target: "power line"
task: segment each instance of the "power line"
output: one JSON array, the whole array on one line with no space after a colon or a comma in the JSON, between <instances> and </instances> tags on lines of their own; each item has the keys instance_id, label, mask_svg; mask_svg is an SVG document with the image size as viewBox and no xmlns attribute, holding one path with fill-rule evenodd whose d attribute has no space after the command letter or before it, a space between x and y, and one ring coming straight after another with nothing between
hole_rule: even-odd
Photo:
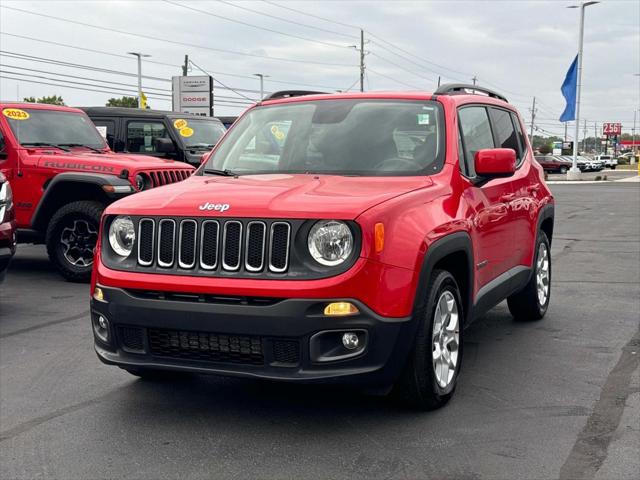
<instances>
[{"instance_id":1,"label":"power line","mask_svg":"<svg viewBox=\"0 0 640 480\"><path fill-rule=\"evenodd\" d=\"M214 82L220 83L222 86L228 89L233 91L238 95L255 103L258 100L252 99L227 86L218 80L217 80L208 72L201 67L194 63L193 61L189 60L189 63L197 68L207 75L213 78Z\"/></svg>"},{"instance_id":2,"label":"power line","mask_svg":"<svg viewBox=\"0 0 640 480\"><path fill-rule=\"evenodd\" d=\"M350 48L346 46L322 41L296 35L256 25L226 17L204 10L178 3L171 0L162 0L166 3L182 8L231 22L257 29L305 41L341 49Z\"/></svg>"},{"instance_id":3,"label":"power line","mask_svg":"<svg viewBox=\"0 0 640 480\"><path fill-rule=\"evenodd\" d=\"M355 65L313 61L311 60L303 60L269 56L222 49L184 42L175 41L149 35L134 33L103 26L95 25L54 16L4 5L0 5L1 8L59 21L87 27L135 37L144 38L150 40L183 46L237 55L283 62L309 64L340 67L354 67Z\"/></svg>"},{"instance_id":4,"label":"power line","mask_svg":"<svg viewBox=\"0 0 640 480\"><path fill-rule=\"evenodd\" d=\"M411 88L417 90L424 90L424 88L415 86L416 85L409 84L387 75L376 71L371 69L372 68L367 68L367 71L372 73L381 77L383 77L397 83Z\"/></svg>"},{"instance_id":5,"label":"power line","mask_svg":"<svg viewBox=\"0 0 640 480\"><path fill-rule=\"evenodd\" d=\"M322 17L306 12L302 11L286 6L277 3L272 1L264 0L264 3L270 4L279 8L287 10L292 11L299 14L314 18L338 25L346 27L360 30L361 27L340 22L335 20L329 19Z\"/></svg>"},{"instance_id":6,"label":"power line","mask_svg":"<svg viewBox=\"0 0 640 480\"><path fill-rule=\"evenodd\" d=\"M355 41L356 39L354 36L333 30L326 29L312 25L308 24L301 23L296 21L290 20L274 15L273 15L243 6L237 4L229 1L223 0L217 0L218 2L226 4L233 7L254 13L270 18L274 19L301 27L303 27L337 35L349 38Z\"/></svg>"},{"instance_id":7,"label":"power line","mask_svg":"<svg viewBox=\"0 0 640 480\"><path fill-rule=\"evenodd\" d=\"M371 55L382 60L383 61L395 66L398 68L418 77L429 81L436 82L436 80L432 78L426 77L420 74L405 68L389 59L373 52L369 52Z\"/></svg>"},{"instance_id":8,"label":"power line","mask_svg":"<svg viewBox=\"0 0 640 480\"><path fill-rule=\"evenodd\" d=\"M65 89L86 91L110 94L122 95L123 93L112 90L96 89L66 85L62 85L60 84L27 79L3 76L2 79L15 80L13 81L22 82L52 86ZM218 104L223 106L244 109L246 108L246 104L242 104L231 101L219 101ZM168 102L170 102L170 100L162 98L158 98L151 96L148 97L152 99Z\"/></svg>"},{"instance_id":9,"label":"power line","mask_svg":"<svg viewBox=\"0 0 640 480\"><path fill-rule=\"evenodd\" d=\"M5 35L13 37L32 41L42 43L83 51L127 59L131 61L131 57L101 50L96 50L58 42L5 32L0 32L0 35ZM323 88L335 90L339 89L340 87L315 84L311 84L300 82L287 81L270 78L270 82L280 84L287 85L304 86L318 88ZM221 72L208 68L206 69L216 76L225 76L249 79L255 79L253 76L234 73ZM146 63L177 68L181 68L182 65L168 63L155 60L145 60L145 65Z\"/></svg>"}]
</instances>

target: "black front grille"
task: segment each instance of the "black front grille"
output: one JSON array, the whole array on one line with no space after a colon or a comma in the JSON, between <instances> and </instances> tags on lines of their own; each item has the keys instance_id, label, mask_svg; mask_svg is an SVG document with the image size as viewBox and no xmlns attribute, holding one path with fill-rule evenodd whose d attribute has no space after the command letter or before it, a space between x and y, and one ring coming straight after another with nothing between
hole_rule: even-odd
<instances>
[{"instance_id":1,"label":"black front grille","mask_svg":"<svg viewBox=\"0 0 640 480\"><path fill-rule=\"evenodd\" d=\"M257 365L264 365L264 360L261 337L252 336L225 335L206 332L180 331L174 330L148 329L148 337L150 352L155 356L225 363L233 363Z\"/></svg>"},{"instance_id":2,"label":"black front grille","mask_svg":"<svg viewBox=\"0 0 640 480\"><path fill-rule=\"evenodd\" d=\"M240 267L240 262L242 223L235 221L229 221L225 223L223 245L223 268L230 270L236 270Z\"/></svg>"},{"instance_id":3,"label":"black front grille","mask_svg":"<svg viewBox=\"0 0 640 480\"><path fill-rule=\"evenodd\" d=\"M140 218L138 222L137 251L137 263L140 271L160 267L166 270L171 269L224 272L224 273L277 274L287 273L290 266L289 252L292 247L292 228L289 222L277 220L202 219L158 218Z\"/></svg>"},{"instance_id":4,"label":"black front grille","mask_svg":"<svg viewBox=\"0 0 640 480\"><path fill-rule=\"evenodd\" d=\"M169 267L173 266L174 259L175 237L175 222L172 220L162 220L159 225L159 241L158 262L161 267Z\"/></svg>"},{"instance_id":5,"label":"black front grille","mask_svg":"<svg viewBox=\"0 0 640 480\"><path fill-rule=\"evenodd\" d=\"M300 361L300 343L296 340L281 340L277 339L273 341L273 354L275 362L283 364L292 365L290 366L298 365Z\"/></svg>"}]
</instances>

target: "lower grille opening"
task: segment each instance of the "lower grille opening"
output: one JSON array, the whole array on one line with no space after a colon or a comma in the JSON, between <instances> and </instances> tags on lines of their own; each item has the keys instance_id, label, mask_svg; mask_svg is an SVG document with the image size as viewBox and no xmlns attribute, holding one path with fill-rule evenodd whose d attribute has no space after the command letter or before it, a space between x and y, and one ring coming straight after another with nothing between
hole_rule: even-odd
<instances>
[{"instance_id":1,"label":"lower grille opening","mask_svg":"<svg viewBox=\"0 0 640 480\"><path fill-rule=\"evenodd\" d=\"M300 362L300 342L296 340L283 340L277 339L273 341L273 355L275 363L285 364L291 366L297 366Z\"/></svg>"},{"instance_id":2,"label":"lower grille opening","mask_svg":"<svg viewBox=\"0 0 640 480\"><path fill-rule=\"evenodd\" d=\"M144 332L142 328L124 326L120 326L118 329L118 333L121 340L122 345L125 350L131 351L140 352L144 350Z\"/></svg>"},{"instance_id":3,"label":"lower grille opening","mask_svg":"<svg viewBox=\"0 0 640 480\"><path fill-rule=\"evenodd\" d=\"M137 298L145 299L162 300L177 301L199 303L227 304L232 305L271 306L281 301L281 299L262 297L239 297L199 294L195 293L164 292L144 290L126 290L129 294Z\"/></svg>"},{"instance_id":4,"label":"lower grille opening","mask_svg":"<svg viewBox=\"0 0 640 480\"><path fill-rule=\"evenodd\" d=\"M158 356L194 360L227 363L234 363L256 365L264 365L264 358L261 338L252 336L225 335L206 332L180 331L175 330L148 329L148 336L150 352L154 355Z\"/></svg>"}]
</instances>

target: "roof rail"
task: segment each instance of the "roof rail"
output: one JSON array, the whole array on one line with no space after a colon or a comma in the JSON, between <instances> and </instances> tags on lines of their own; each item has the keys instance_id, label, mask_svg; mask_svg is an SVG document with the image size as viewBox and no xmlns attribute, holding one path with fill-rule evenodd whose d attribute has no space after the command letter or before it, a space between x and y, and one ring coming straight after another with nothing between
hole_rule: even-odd
<instances>
[{"instance_id":1,"label":"roof rail","mask_svg":"<svg viewBox=\"0 0 640 480\"><path fill-rule=\"evenodd\" d=\"M288 98L309 95L321 94L325 94L326 92L311 91L301 90L285 90L281 91L278 91L271 94L264 98L263 101L272 100L282 98Z\"/></svg>"},{"instance_id":2,"label":"roof rail","mask_svg":"<svg viewBox=\"0 0 640 480\"><path fill-rule=\"evenodd\" d=\"M502 95L490 89L470 84L463 84L449 83L441 85L434 93L434 95L446 95L465 94L477 92L483 93L490 97L498 99L508 103L508 100Z\"/></svg>"}]
</instances>

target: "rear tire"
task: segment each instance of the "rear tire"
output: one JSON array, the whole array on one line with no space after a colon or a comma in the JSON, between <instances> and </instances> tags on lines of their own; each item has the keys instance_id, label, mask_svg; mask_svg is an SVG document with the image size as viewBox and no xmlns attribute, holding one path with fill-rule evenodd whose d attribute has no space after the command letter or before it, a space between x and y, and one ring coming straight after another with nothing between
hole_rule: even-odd
<instances>
[{"instance_id":1,"label":"rear tire","mask_svg":"<svg viewBox=\"0 0 640 480\"><path fill-rule=\"evenodd\" d=\"M547 311L550 299L551 289L551 266L550 245L545 233L540 231L537 238L533 268L529 281L525 287L520 291L507 298L509 310L513 317L519 321L533 321L542 319Z\"/></svg>"},{"instance_id":2,"label":"rear tire","mask_svg":"<svg viewBox=\"0 0 640 480\"><path fill-rule=\"evenodd\" d=\"M93 263L93 251L97 242L100 220L104 205L98 202L88 201L77 201L63 206L54 214L49 223L46 233L46 240L47 251L50 259L62 276L69 281L76 282L86 282L90 280Z\"/></svg>"},{"instance_id":3,"label":"rear tire","mask_svg":"<svg viewBox=\"0 0 640 480\"><path fill-rule=\"evenodd\" d=\"M560 168L560 174L566 174L567 172L567 168L563 166L561 167Z\"/></svg>"},{"instance_id":4,"label":"rear tire","mask_svg":"<svg viewBox=\"0 0 640 480\"><path fill-rule=\"evenodd\" d=\"M414 344L406 365L394 388L394 395L405 405L422 410L432 410L442 407L450 400L454 393L462 360L462 331L464 316L459 288L454 278L449 272L442 270L435 270L430 277L424 310L418 314L418 329Z\"/></svg>"}]
</instances>

